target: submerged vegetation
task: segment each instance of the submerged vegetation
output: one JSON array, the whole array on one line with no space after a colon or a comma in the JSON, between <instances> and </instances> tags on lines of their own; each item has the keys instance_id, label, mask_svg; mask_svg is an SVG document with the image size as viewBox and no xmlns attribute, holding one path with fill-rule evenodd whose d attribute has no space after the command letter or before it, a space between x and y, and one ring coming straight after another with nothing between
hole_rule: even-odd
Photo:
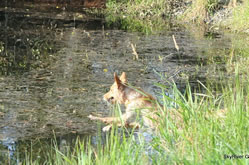
<instances>
[{"instance_id":1,"label":"submerged vegetation","mask_svg":"<svg viewBox=\"0 0 249 165\"><path fill-rule=\"evenodd\" d=\"M174 96L173 98L166 95L165 92L169 87L159 84L158 85L162 90L161 96L164 107L159 114L160 120L155 122L159 123L158 131L153 134L153 138L149 141L145 139L142 133L131 133L127 135L126 130L121 130L113 129L110 133L106 134L106 139L103 144L100 139L94 147L89 140L83 142L79 140L74 148L62 151L56 144L47 152L45 162L38 158L32 157L32 155L27 155L26 159L22 164L40 164L44 163L49 164L117 164L191 164L245 164L248 160L249 132L248 134L249 124L249 105L248 107L249 89L248 80L243 78L236 70L235 80L234 83L223 88L220 92L216 91L215 93L211 91L200 83L206 90L206 94L192 92L188 86L183 94L179 91L175 84L169 89L173 91ZM176 120L166 112L173 108L177 109L178 116L181 116L181 120ZM238 158L231 158L225 156L234 156L241 156Z\"/></svg>"}]
</instances>

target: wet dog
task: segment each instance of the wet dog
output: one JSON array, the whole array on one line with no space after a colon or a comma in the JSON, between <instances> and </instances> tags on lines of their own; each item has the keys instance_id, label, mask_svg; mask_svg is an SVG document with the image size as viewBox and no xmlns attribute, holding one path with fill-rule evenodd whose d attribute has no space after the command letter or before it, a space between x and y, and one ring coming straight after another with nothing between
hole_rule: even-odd
<instances>
[{"instance_id":1,"label":"wet dog","mask_svg":"<svg viewBox=\"0 0 249 165\"><path fill-rule=\"evenodd\" d=\"M127 81L126 74L124 71L120 77L119 78L115 72L114 75L114 82L110 89L111 90L104 95L104 100L112 104L116 104L116 103L125 105L125 113L121 115L123 116L117 117L99 117L90 115L87 117L93 120L100 121L104 123L109 124L103 128L103 131L109 131L111 127L112 129L112 124L115 124L120 127L126 127L139 128L141 124L140 125L141 122L137 122L138 120L136 119L142 119L142 123L142 124L151 128L155 128L154 120L157 120L157 116L159 116L155 114L158 112L158 106L160 106L156 101L156 99L142 90L128 86Z\"/></svg>"}]
</instances>

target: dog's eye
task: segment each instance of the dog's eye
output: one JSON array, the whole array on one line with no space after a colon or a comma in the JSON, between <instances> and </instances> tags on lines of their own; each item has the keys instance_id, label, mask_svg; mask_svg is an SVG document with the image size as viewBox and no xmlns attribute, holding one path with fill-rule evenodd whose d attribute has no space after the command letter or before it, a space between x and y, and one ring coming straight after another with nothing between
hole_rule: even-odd
<instances>
[{"instance_id":1,"label":"dog's eye","mask_svg":"<svg viewBox=\"0 0 249 165\"><path fill-rule=\"evenodd\" d=\"M110 97L110 100L113 100L114 98L115 97Z\"/></svg>"}]
</instances>

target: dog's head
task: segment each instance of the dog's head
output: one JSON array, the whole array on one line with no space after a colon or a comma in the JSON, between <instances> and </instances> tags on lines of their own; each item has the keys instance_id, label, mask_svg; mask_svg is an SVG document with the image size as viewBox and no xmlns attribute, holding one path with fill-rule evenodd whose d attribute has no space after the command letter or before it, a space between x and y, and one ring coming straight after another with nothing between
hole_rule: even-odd
<instances>
[{"instance_id":1,"label":"dog's head","mask_svg":"<svg viewBox=\"0 0 249 165\"><path fill-rule=\"evenodd\" d=\"M120 77L119 78L115 72L114 75L114 82L112 86L110 87L110 91L105 94L104 96L104 100L109 102L110 103L114 104L115 103L124 104L125 102L126 97L125 96L125 90L126 86L125 85L123 85L127 83L126 74L124 71Z\"/></svg>"}]
</instances>

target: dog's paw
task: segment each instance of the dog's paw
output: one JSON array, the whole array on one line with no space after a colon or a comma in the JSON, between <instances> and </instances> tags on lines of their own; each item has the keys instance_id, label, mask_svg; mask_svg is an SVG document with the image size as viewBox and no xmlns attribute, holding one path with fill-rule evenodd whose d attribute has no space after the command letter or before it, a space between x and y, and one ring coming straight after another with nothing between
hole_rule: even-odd
<instances>
[{"instance_id":1,"label":"dog's paw","mask_svg":"<svg viewBox=\"0 0 249 165\"><path fill-rule=\"evenodd\" d=\"M111 127L112 129L112 125L109 125L105 126L102 130L104 131L102 132L106 132L110 131Z\"/></svg>"},{"instance_id":2,"label":"dog's paw","mask_svg":"<svg viewBox=\"0 0 249 165\"><path fill-rule=\"evenodd\" d=\"M98 117L90 115L87 117L91 120L98 120Z\"/></svg>"}]
</instances>

